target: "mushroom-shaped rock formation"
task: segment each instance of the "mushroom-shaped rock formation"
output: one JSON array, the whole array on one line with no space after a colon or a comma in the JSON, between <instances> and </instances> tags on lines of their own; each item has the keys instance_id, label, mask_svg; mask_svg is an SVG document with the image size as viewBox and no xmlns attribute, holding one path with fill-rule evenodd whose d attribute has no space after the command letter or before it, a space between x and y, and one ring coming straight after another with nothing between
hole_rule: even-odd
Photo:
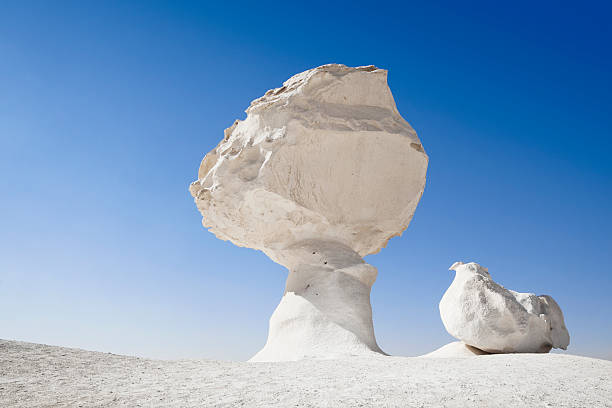
<instances>
[{"instance_id":1,"label":"mushroom-shaped rock formation","mask_svg":"<svg viewBox=\"0 0 612 408\"><path fill-rule=\"evenodd\" d=\"M439 305L441 318L446 329L451 335L471 346L490 353L508 353L519 352L547 353L552 348L566 349L569 344L569 336L560 307L550 296L537 296L531 293L521 293L506 289L493 281L487 269L474 262L469 263L455 262L450 269L456 272L455 279L443 296Z\"/></svg>"},{"instance_id":2,"label":"mushroom-shaped rock formation","mask_svg":"<svg viewBox=\"0 0 612 408\"><path fill-rule=\"evenodd\" d=\"M428 158L414 130L400 115L387 84L387 71L371 66L353 68L331 63L293 76L279 88L271 90L251 103L245 120L234 122L219 145L205 156L199 170L199 178L189 188L203 217L203 225L219 238L241 246L258 249L289 270L285 294L271 317L267 344L251 361L295 360L308 357L322 358L380 352L374 334L369 293L377 275L377 269L364 262L362 256L379 252L391 237L399 235L409 225L424 188Z\"/></svg>"}]
</instances>

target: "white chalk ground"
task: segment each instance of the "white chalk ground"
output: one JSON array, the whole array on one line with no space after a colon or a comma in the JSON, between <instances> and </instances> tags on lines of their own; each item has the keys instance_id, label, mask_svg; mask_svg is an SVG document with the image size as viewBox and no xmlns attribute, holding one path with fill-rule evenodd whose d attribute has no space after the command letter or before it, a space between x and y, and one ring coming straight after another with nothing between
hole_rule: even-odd
<instances>
[{"instance_id":1,"label":"white chalk ground","mask_svg":"<svg viewBox=\"0 0 612 408\"><path fill-rule=\"evenodd\" d=\"M0 407L240 407L421 407L425 406L446 407L612 407L612 362L570 355L544 354L483 355L460 358L428 358L384 357L292 362L262 363L230 362L201 360L163 361L19 342L0 340Z\"/></svg>"}]
</instances>

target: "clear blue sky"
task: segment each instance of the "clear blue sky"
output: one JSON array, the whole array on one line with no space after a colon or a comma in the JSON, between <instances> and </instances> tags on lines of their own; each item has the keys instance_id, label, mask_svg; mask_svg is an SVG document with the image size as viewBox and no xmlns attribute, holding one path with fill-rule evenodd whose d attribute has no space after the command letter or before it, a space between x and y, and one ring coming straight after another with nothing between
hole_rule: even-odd
<instances>
[{"instance_id":1,"label":"clear blue sky","mask_svg":"<svg viewBox=\"0 0 612 408\"><path fill-rule=\"evenodd\" d=\"M570 353L612 358L612 218L610 214L612 194L611 9L603 3L579 2L461 2L369 3L287 2L276 3L111 1L45 2L2 1L0 13L0 338L12 339L163 358L196 357L245 360L263 346L267 335L267 321L283 293L286 271L258 252L220 241L203 228L188 189L203 155L215 146L234 119L243 117L249 102L302 70L333 62L354 66L373 64L389 70L389 83L401 113L417 131L430 158L426 189L409 230L367 261L380 269L372 295L375 329L380 346L393 355L418 355L451 341L438 316L438 301L454 277L447 269L455 260L476 261L488 267L496 281L512 289L552 295L563 308L571 337Z\"/></svg>"}]
</instances>

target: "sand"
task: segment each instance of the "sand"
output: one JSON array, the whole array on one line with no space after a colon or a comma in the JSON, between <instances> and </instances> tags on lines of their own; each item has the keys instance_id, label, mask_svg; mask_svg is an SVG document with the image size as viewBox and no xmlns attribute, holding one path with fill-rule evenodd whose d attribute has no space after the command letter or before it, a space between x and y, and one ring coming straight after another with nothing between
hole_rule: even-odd
<instances>
[{"instance_id":1,"label":"sand","mask_svg":"<svg viewBox=\"0 0 612 408\"><path fill-rule=\"evenodd\" d=\"M550 354L525 354L489 355L459 358L390 357L350 358L339 360L312 360L296 362L257 363L198 360L163 361L20 342L0 340L0 407L240 407L417 407L428 406L451 407L612 407L612 362L570 355Z\"/></svg>"}]
</instances>

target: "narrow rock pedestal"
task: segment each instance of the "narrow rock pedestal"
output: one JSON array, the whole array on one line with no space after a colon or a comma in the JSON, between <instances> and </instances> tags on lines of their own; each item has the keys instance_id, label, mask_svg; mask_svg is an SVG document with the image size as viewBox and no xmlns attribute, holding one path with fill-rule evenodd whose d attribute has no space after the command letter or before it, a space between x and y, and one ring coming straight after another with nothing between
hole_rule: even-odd
<instances>
[{"instance_id":1,"label":"narrow rock pedestal","mask_svg":"<svg viewBox=\"0 0 612 408\"><path fill-rule=\"evenodd\" d=\"M277 254L276 258L290 270L283 298L270 319L269 335L265 347L249 361L265 361L296 360L323 355L328 358L350 355L359 355L371 352L382 353L375 339L370 301L370 292L377 275L376 268L368 264L354 251L345 245L331 241L308 240L294 245L290 248Z\"/></svg>"}]
</instances>

